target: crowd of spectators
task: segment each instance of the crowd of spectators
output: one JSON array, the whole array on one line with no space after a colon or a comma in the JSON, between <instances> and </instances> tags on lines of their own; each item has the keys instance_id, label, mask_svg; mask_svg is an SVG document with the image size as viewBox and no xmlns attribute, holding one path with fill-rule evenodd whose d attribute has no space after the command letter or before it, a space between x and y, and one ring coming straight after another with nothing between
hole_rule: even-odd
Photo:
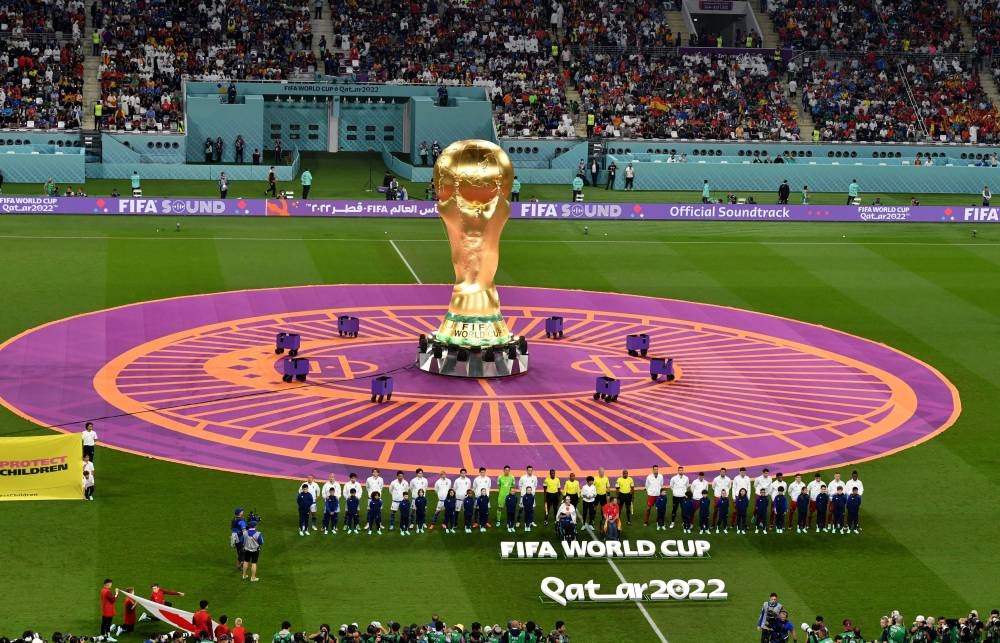
<instances>
[{"instance_id":1,"label":"crowd of spectators","mask_svg":"<svg viewBox=\"0 0 1000 643\"><path fill-rule=\"evenodd\" d=\"M997 111L983 89L978 72L963 66L959 60L936 57L919 61L911 60L907 62L905 72L908 78L928 136L933 139L969 143L998 141Z\"/></svg>"},{"instance_id":2,"label":"crowd of spectators","mask_svg":"<svg viewBox=\"0 0 1000 643\"><path fill-rule=\"evenodd\" d=\"M54 2L50 0L20 0L16 2L9 1L0 3L0 32L6 37L15 37L33 34L50 35L60 32L65 39L79 40L85 26L85 6L83 0L74 0Z\"/></svg>"},{"instance_id":3,"label":"crowd of spectators","mask_svg":"<svg viewBox=\"0 0 1000 643\"><path fill-rule=\"evenodd\" d=\"M796 78L802 89L801 108L811 114L815 128L821 140L894 142L915 140L921 136L921 130L912 104L907 93L905 80L896 60L892 57L870 51L866 54L841 58L805 57L796 71Z\"/></svg>"},{"instance_id":4,"label":"crowd of spectators","mask_svg":"<svg viewBox=\"0 0 1000 643\"><path fill-rule=\"evenodd\" d=\"M201 0L197 3L168 3L163 0L98 0L92 15L98 32L100 55L99 76L104 119L125 128L165 127L179 118L181 111L181 77L186 74L207 79L285 80L291 73L315 70L317 62L312 51L312 30L309 0L285 0L277 2L262 0Z\"/></svg>"},{"instance_id":5,"label":"crowd of spectators","mask_svg":"<svg viewBox=\"0 0 1000 643\"><path fill-rule=\"evenodd\" d=\"M581 64L574 78L584 111L596 114L594 134L600 136L657 138L715 138L739 140L796 140L799 135L795 111L786 98L774 60L761 54L717 55L669 53L651 60L638 56L629 58L596 56Z\"/></svg>"},{"instance_id":6,"label":"crowd of spectators","mask_svg":"<svg viewBox=\"0 0 1000 643\"><path fill-rule=\"evenodd\" d=\"M963 0L962 4L963 12L969 22L975 41L971 48L988 59L992 56L1000 42L1000 9L995 2L988 0Z\"/></svg>"},{"instance_id":7,"label":"crowd of spectators","mask_svg":"<svg viewBox=\"0 0 1000 643\"><path fill-rule=\"evenodd\" d=\"M994 142L997 111L980 84L979 67L992 51L994 8L980 0L965 0L964 9L980 42L968 43L962 38L961 17L934 0L859 0L777 0L770 3L770 15L783 45L816 53L803 55L790 65L789 82L802 89L801 108L811 114L816 128L815 140L852 141L907 141Z\"/></svg>"},{"instance_id":8,"label":"crowd of spectators","mask_svg":"<svg viewBox=\"0 0 1000 643\"><path fill-rule=\"evenodd\" d=\"M564 28L565 11L560 4L525 3L515 0L453 2L412 2L387 11L342 0L331 1L333 36L324 57L324 70L331 75L353 74L370 81L484 86L493 103L502 134L542 136L574 133L565 94L566 74L563 67L570 62L569 36Z\"/></svg>"},{"instance_id":9,"label":"crowd of spectators","mask_svg":"<svg viewBox=\"0 0 1000 643\"><path fill-rule=\"evenodd\" d=\"M840 56L804 56L794 72L794 80L802 87L801 108L811 114L820 140L893 142L916 141L926 139L971 143L996 141L996 111L981 85L978 73L966 67L968 60L944 55L930 56L894 55L870 51L863 54Z\"/></svg>"},{"instance_id":10,"label":"crowd of spectators","mask_svg":"<svg viewBox=\"0 0 1000 643\"><path fill-rule=\"evenodd\" d=\"M895 51L934 54L960 52L963 42L959 17L936 0L860 0L772 0L769 15L783 45L806 51Z\"/></svg>"},{"instance_id":11,"label":"crowd of spectators","mask_svg":"<svg viewBox=\"0 0 1000 643\"><path fill-rule=\"evenodd\" d=\"M185 75L217 80L280 79L314 70L376 82L483 86L492 104L501 136L576 136L578 123L587 122L590 135L629 138L714 138L728 140L797 140L797 109L811 113L816 129L815 140L912 141L927 139L966 142L993 142L996 111L979 82L979 64L990 57L1000 32L1000 11L986 0L964 0L963 7L978 42L963 42L960 17L933 0L772 0L766 4L782 45L815 53L793 59L784 86L785 63L763 54L679 54L675 47L685 44L714 45L714 34L673 34L666 18L674 4L643 0L625 4L571 0L467 0L414 0L385 8L349 0L200 0L188 3L147 0L31 1L0 4L0 27L13 35L0 43L0 126L75 127L82 121L83 60L80 39L88 10L95 25L101 99L101 125L135 130L176 129L182 112L181 78ZM329 3L333 36L320 42L318 61L312 50L314 5ZM18 40L18 34L60 32L74 38L65 43ZM950 55L972 45L974 54L961 58ZM580 93L579 103L566 98L570 87ZM755 46L761 37L748 33Z\"/></svg>"},{"instance_id":12,"label":"crowd of spectators","mask_svg":"<svg viewBox=\"0 0 1000 643\"><path fill-rule=\"evenodd\" d=\"M47 129L79 127L82 108L83 54L78 38L84 21L83 2L45 2L38 0L30 0L16 3L0 3L0 128L29 127ZM56 31L64 34L63 45L57 40Z\"/></svg>"}]
</instances>

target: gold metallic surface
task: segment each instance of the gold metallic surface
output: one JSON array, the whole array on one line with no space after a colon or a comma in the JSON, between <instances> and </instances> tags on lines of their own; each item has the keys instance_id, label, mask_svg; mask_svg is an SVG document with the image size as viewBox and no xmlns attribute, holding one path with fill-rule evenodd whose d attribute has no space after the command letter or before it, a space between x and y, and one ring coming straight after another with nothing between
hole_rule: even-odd
<instances>
[{"instance_id":1,"label":"gold metallic surface","mask_svg":"<svg viewBox=\"0 0 1000 643\"><path fill-rule=\"evenodd\" d=\"M461 345L486 346L504 343L512 339L501 314L498 294L494 282L499 262L499 245L501 233L511 213L509 198L513 179L513 167L507 154L496 144L482 140L465 140L452 143L442 153L435 164L433 178L438 197L437 208L448 234L456 280L446 317L435 336L438 340Z\"/></svg>"}]
</instances>

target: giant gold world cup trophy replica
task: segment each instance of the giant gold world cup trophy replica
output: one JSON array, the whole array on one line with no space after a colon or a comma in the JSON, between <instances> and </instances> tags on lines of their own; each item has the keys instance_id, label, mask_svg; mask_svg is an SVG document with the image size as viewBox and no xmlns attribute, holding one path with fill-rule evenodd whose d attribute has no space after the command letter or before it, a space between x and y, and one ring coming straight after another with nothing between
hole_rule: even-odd
<instances>
[{"instance_id":1,"label":"giant gold world cup trophy replica","mask_svg":"<svg viewBox=\"0 0 1000 643\"><path fill-rule=\"evenodd\" d=\"M442 153L434 166L433 181L438 197L437 208L447 231L456 278L447 312L438 330L429 337L421 336L418 363L422 370L441 374L465 377L497 377L522 373L527 369L527 342L512 335L503 318L494 281L499 263L499 244L501 233L511 211L509 196L513 179L513 167L507 155L498 145L482 140L463 140L451 144Z\"/></svg>"}]
</instances>

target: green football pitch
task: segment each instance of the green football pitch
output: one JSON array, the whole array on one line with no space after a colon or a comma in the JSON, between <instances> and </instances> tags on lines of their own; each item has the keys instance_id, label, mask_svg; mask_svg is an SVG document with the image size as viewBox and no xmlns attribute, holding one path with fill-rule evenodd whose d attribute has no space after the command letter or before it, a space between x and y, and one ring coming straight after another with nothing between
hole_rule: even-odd
<instances>
[{"instance_id":1,"label":"green football pitch","mask_svg":"<svg viewBox=\"0 0 1000 643\"><path fill-rule=\"evenodd\" d=\"M1000 233L982 225L974 239L969 225L811 224L739 222L591 222L588 236L579 222L511 221L505 233L497 283L633 293L734 306L821 324L890 345L938 368L960 390L963 412L954 426L927 443L859 466L866 488L862 535L712 535L711 559L624 561L617 566L628 581L680 578L724 579L730 599L716 603L646 603L649 620L673 643L756 641L755 617L768 592L776 591L798 624L822 613L829 624L852 617L869 639L877 638L878 616L898 608L910 620L916 613L955 616L1000 606L1000 564L992 535L1000 521L998 460L991 436L1000 412L997 338L1000 309ZM620 582L607 561L512 562L498 559L503 533L411 536L297 536L294 482L192 468L102 449L98 450L96 502L8 502L0 508L0 549L6 587L0 595L0 635L30 629L95 634L99 623L98 590L104 576L146 594L152 582L188 593L174 604L193 609L205 597L213 615L242 616L250 629L269 637L285 618L298 630L372 620L426 623L434 612L450 623L532 618L549 629L557 618L567 622L574 641L657 641L652 625L634 603L561 607L539 601L539 581L550 574L571 582L598 581L607 589ZM0 262L4 278L0 337L5 338L54 319L133 302L198 293L320 283L448 283L454 277L442 226L433 221L184 219L179 233L161 220L144 218L0 216ZM265 539L258 584L241 583L228 548L228 522L235 505L259 510ZM363 163L323 175L331 187L339 179L353 183L342 192L316 190L320 196L358 196L368 170ZM0 435L39 435L46 431L2 410ZM175 188L174 194L213 194L210 183ZM661 540L663 535L640 526L629 529L627 537ZM144 623L124 641L140 641L157 627ZM885 202L908 202L910 195L887 195ZM540 529L533 536L552 539L551 529Z\"/></svg>"}]
</instances>

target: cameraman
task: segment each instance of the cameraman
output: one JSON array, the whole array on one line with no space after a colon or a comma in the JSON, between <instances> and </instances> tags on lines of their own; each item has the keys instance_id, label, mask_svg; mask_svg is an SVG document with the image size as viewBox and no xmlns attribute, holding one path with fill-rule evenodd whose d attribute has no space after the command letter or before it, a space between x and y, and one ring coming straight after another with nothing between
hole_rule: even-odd
<instances>
[{"instance_id":1,"label":"cameraman","mask_svg":"<svg viewBox=\"0 0 1000 643\"><path fill-rule=\"evenodd\" d=\"M322 624L320 627L318 632L307 637L308 640L317 643L332 643L333 639L330 633L330 626L327 624Z\"/></svg>"},{"instance_id":2,"label":"cameraman","mask_svg":"<svg viewBox=\"0 0 1000 643\"><path fill-rule=\"evenodd\" d=\"M237 564L237 571L242 571L244 560L243 539L243 532L246 528L246 523L243 518L244 512L244 508L236 508L234 512L234 516L231 522L231 533L230 544L236 550Z\"/></svg>"},{"instance_id":3,"label":"cameraman","mask_svg":"<svg viewBox=\"0 0 1000 643\"><path fill-rule=\"evenodd\" d=\"M980 618L979 619L978 610L971 610L967 619L967 624L972 633L972 641L978 641L981 639L986 628L986 626Z\"/></svg>"},{"instance_id":4,"label":"cameraman","mask_svg":"<svg viewBox=\"0 0 1000 643\"><path fill-rule=\"evenodd\" d=\"M788 619L787 611L781 610L778 615L777 619L769 624L766 630L769 635L768 641L771 643L785 643L790 637L797 642L797 637L795 629L793 625Z\"/></svg>"},{"instance_id":5,"label":"cameraman","mask_svg":"<svg viewBox=\"0 0 1000 643\"><path fill-rule=\"evenodd\" d=\"M771 635L772 625L776 624L779 619L779 615L783 610L783 606L778 600L777 593L771 593L768 600L763 605L758 619L757 628L761 633L760 643L768 643L772 640Z\"/></svg>"}]
</instances>

